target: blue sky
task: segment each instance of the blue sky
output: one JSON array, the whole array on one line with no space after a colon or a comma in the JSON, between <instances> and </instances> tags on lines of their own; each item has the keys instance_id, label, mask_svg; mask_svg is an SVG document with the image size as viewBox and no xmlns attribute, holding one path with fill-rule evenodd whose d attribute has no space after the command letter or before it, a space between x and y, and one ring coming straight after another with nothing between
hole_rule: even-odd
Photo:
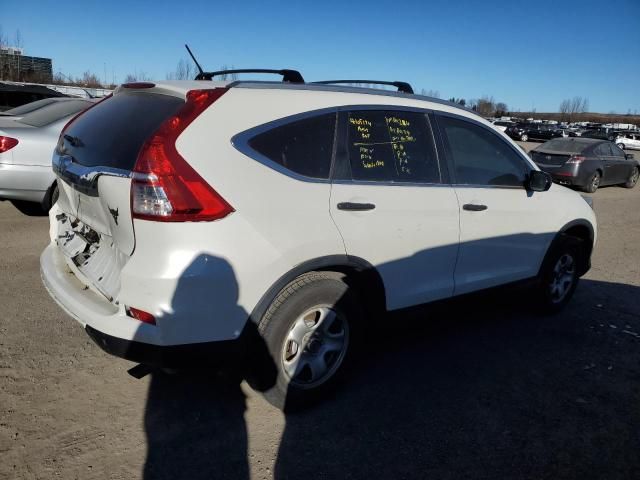
<instances>
[{"instance_id":1,"label":"blue sky","mask_svg":"<svg viewBox=\"0 0 640 480\"><path fill-rule=\"evenodd\" d=\"M578 95L588 97L591 111L626 113L640 110L640 0L580 1L515 0L487 1L343 1L219 2L108 1L100 2L0 0L0 27L11 39L19 28L27 54L53 58L54 70L77 77L87 70L120 83L128 73L141 72L154 79L163 79L186 54L183 45L187 41L205 69L213 70L225 64L238 67L293 68L301 70L307 80L339 78L366 78L409 81L415 89L438 90L443 98L454 97L475 98L490 94L514 110L556 111L562 99Z\"/></svg>"}]
</instances>

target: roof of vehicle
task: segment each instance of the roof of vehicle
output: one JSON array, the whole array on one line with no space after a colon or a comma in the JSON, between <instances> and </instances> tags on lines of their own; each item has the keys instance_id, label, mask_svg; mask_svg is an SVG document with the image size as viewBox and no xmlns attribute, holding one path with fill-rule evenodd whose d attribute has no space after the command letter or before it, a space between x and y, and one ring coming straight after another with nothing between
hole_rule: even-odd
<instances>
[{"instance_id":1,"label":"roof of vehicle","mask_svg":"<svg viewBox=\"0 0 640 480\"><path fill-rule=\"evenodd\" d=\"M358 94L363 94L429 102L443 105L470 113L477 117L482 118L478 113L459 104L437 98L376 88L327 84L319 84L311 82L305 83L289 83L269 81L241 80L215 81L205 80L179 80L175 81L164 81L152 82L156 87L156 92L164 90L167 94L182 95L191 90L196 90L206 88L235 88L258 89L271 89L301 91L336 92ZM119 86L114 93L126 91L126 87Z\"/></svg>"}]
</instances>

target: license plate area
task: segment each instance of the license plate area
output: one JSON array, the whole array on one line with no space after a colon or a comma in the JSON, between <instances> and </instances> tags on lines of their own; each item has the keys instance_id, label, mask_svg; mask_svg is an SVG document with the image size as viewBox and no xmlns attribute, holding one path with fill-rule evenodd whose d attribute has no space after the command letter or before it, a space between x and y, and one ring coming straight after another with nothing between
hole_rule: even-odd
<instances>
[{"instance_id":1,"label":"license plate area","mask_svg":"<svg viewBox=\"0 0 640 480\"><path fill-rule=\"evenodd\" d=\"M102 296L106 297L109 301L117 304L117 298L120 288L120 273L127 259L126 255L122 254L114 245L113 238L105 234L101 234L71 215L63 213L56 216L58 231L56 242L71 269L86 286Z\"/></svg>"}]
</instances>

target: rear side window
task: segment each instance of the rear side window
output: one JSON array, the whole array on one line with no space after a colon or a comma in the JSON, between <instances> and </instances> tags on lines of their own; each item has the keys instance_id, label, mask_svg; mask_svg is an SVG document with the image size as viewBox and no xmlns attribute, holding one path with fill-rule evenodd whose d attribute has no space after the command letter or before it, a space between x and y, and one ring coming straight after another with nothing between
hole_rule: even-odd
<instances>
[{"instance_id":1,"label":"rear side window","mask_svg":"<svg viewBox=\"0 0 640 480\"><path fill-rule=\"evenodd\" d=\"M89 107L93 102L78 99L80 100L60 101L49 104L25 114L19 121L25 124L37 127L46 126L56 121L77 113Z\"/></svg>"},{"instance_id":2,"label":"rear side window","mask_svg":"<svg viewBox=\"0 0 640 480\"><path fill-rule=\"evenodd\" d=\"M145 141L157 130L164 120L176 113L180 106L184 105L184 100L173 96L142 93L119 93L90 109L70 125L67 134L78 139L77 147L65 141L65 150L80 164L86 166L103 166L128 170L132 170L140 150Z\"/></svg>"},{"instance_id":3,"label":"rear side window","mask_svg":"<svg viewBox=\"0 0 640 480\"><path fill-rule=\"evenodd\" d=\"M608 149L608 144L603 143L598 145L594 148L594 153L598 156L604 157L605 156L610 156L611 152L609 148Z\"/></svg>"},{"instance_id":4,"label":"rear side window","mask_svg":"<svg viewBox=\"0 0 640 480\"><path fill-rule=\"evenodd\" d=\"M468 121L446 116L439 116L438 121L452 161L454 165L456 183L474 185L519 186L523 187L528 171L525 161L502 139L491 131Z\"/></svg>"},{"instance_id":5,"label":"rear side window","mask_svg":"<svg viewBox=\"0 0 640 480\"><path fill-rule=\"evenodd\" d=\"M270 160L295 173L312 178L328 179L330 170L335 131L336 113L330 113L296 121L273 128L254 137L249 142L250 147Z\"/></svg>"},{"instance_id":6,"label":"rear side window","mask_svg":"<svg viewBox=\"0 0 640 480\"><path fill-rule=\"evenodd\" d=\"M349 112L347 121L348 135L347 134L349 160L353 180L428 183L440 183L440 175L431 132L426 115L422 113L401 111L366 111Z\"/></svg>"}]
</instances>

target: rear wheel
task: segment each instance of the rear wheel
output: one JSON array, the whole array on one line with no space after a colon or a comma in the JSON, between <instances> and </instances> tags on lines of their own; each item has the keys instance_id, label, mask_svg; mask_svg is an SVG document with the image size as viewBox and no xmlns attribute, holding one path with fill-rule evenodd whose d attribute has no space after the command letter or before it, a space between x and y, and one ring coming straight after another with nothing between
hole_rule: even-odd
<instances>
[{"instance_id":1,"label":"rear wheel","mask_svg":"<svg viewBox=\"0 0 640 480\"><path fill-rule=\"evenodd\" d=\"M626 183L624 185L625 188L634 188L637 183L640 177L640 167L635 167Z\"/></svg>"},{"instance_id":2,"label":"rear wheel","mask_svg":"<svg viewBox=\"0 0 640 480\"><path fill-rule=\"evenodd\" d=\"M625 144L623 143L618 143L617 145L620 149L624 150L625 148Z\"/></svg>"},{"instance_id":3,"label":"rear wheel","mask_svg":"<svg viewBox=\"0 0 640 480\"><path fill-rule=\"evenodd\" d=\"M579 279L578 273L583 251L581 240L571 236L564 236L552 246L542 266L539 279L538 296L540 310L545 313L554 313L562 309L570 300L576 289Z\"/></svg>"},{"instance_id":4,"label":"rear wheel","mask_svg":"<svg viewBox=\"0 0 640 480\"><path fill-rule=\"evenodd\" d=\"M292 410L313 402L336 385L352 356L357 335L357 329L362 317L362 310L355 294L343 280L343 275L333 272L311 272L301 276L282 290L273 302L259 324L258 331L268 350L277 371L277 377L274 385L264 391L265 398L275 406L284 410ZM264 384L255 374L259 375L258 369L252 369L254 380L260 384Z\"/></svg>"},{"instance_id":5,"label":"rear wheel","mask_svg":"<svg viewBox=\"0 0 640 480\"><path fill-rule=\"evenodd\" d=\"M520 136L520 140L524 142L528 141L528 136L527 134L523 134Z\"/></svg>"},{"instance_id":6,"label":"rear wheel","mask_svg":"<svg viewBox=\"0 0 640 480\"><path fill-rule=\"evenodd\" d=\"M588 183L584 189L586 192L591 193L595 193L599 187L600 186L601 176L600 174L597 170L590 178Z\"/></svg>"}]
</instances>

